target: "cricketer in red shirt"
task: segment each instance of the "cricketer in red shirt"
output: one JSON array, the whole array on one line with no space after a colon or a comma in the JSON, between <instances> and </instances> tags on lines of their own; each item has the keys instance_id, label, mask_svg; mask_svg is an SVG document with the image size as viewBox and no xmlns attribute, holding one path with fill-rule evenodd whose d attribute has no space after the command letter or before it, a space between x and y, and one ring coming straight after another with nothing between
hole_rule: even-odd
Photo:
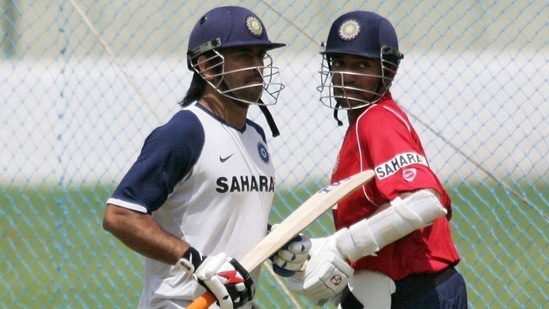
<instances>
[{"instance_id":1,"label":"cricketer in red shirt","mask_svg":"<svg viewBox=\"0 0 549 309\"><path fill-rule=\"evenodd\" d=\"M359 117L356 122L350 124L344 138L332 176L331 182L338 181L364 170L371 169L375 171L376 175L374 180L339 203L333 212L336 229L341 229L370 216L376 212L381 204L390 202L401 192L409 192L426 188L434 189L440 194L442 205L448 210L448 215L435 220L432 225L415 231L403 238L382 248L375 256L365 256L351 265L356 270L365 269L382 272L395 280L400 280L412 274L427 273L434 273L457 264L460 260L452 239L449 223L451 215L451 201L437 177L430 167L420 140L407 116L395 102L388 91L378 103L367 108Z\"/></svg>"}]
</instances>

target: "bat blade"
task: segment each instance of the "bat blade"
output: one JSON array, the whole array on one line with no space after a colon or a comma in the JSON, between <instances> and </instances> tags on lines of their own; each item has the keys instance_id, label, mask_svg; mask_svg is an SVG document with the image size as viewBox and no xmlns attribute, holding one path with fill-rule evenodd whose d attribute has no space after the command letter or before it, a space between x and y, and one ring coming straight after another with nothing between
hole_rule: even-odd
<instances>
[{"instance_id":1,"label":"bat blade","mask_svg":"<svg viewBox=\"0 0 549 309\"><path fill-rule=\"evenodd\" d=\"M338 182L329 185L323 188L313 195L284 220L272 231L253 248L250 252L239 261L242 266L250 272L258 267L278 250L327 211L340 201L355 191L360 187L371 180L375 175L372 170L366 170ZM188 306L187 309L206 309L217 300L210 292L205 292Z\"/></svg>"}]
</instances>

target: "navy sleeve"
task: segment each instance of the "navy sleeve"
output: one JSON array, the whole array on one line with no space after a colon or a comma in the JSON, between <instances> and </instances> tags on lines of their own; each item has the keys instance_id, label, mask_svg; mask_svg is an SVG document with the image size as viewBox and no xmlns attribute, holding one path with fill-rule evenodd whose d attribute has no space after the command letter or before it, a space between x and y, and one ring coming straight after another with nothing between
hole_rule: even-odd
<instances>
[{"instance_id":1,"label":"navy sleeve","mask_svg":"<svg viewBox=\"0 0 549 309\"><path fill-rule=\"evenodd\" d=\"M124 177L111 197L145 207L150 212L157 210L166 200L168 196L173 190L174 186L179 182L189 173L196 162L203 148L204 142L204 131L202 125L196 116L191 111L180 111L169 121L164 125L153 130L146 139L138 158Z\"/></svg>"}]
</instances>

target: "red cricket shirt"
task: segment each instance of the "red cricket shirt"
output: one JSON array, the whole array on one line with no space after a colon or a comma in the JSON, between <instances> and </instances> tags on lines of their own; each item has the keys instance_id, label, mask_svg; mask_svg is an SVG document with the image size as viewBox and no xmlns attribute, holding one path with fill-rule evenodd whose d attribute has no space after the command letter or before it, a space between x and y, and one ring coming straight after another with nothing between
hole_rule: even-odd
<instances>
[{"instance_id":1,"label":"red cricket shirt","mask_svg":"<svg viewBox=\"0 0 549 309\"><path fill-rule=\"evenodd\" d=\"M443 206L448 209L448 216L437 219L431 226L415 231L411 234L381 249L376 256L365 256L352 265L356 270L365 269L382 272L397 281L412 274L437 272L460 261L451 236L449 221L451 210L451 201L436 175L430 168L420 139L407 116L394 101L389 91L381 101L370 107L348 128L339 153L337 164L332 175L332 182L340 180L366 169L373 169L376 174L374 180L339 203L333 212L336 229L341 229L372 215L380 205L396 198L400 192L412 191L424 188L432 188L441 194Z\"/></svg>"}]
</instances>

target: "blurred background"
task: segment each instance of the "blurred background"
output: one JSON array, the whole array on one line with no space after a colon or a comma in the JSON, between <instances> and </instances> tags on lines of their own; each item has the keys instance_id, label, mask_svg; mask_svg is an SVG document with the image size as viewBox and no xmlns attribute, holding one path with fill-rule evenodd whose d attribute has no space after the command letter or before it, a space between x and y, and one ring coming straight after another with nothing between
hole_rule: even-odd
<instances>
[{"instance_id":1,"label":"blurred background","mask_svg":"<svg viewBox=\"0 0 549 309\"><path fill-rule=\"evenodd\" d=\"M187 37L200 15L219 5L240 5L250 9L263 19L271 40L289 44L270 53L286 84L277 105L269 107L281 131L281 136L267 140L277 172L277 191L271 221L279 221L328 182L346 126L338 127L330 109L320 104L316 88L320 82L320 43L327 38L330 23L341 14L357 9L374 11L388 18L396 29L404 58L392 88L393 96L409 115L423 141L430 162L454 201L453 234L463 261L457 267L467 278L470 308L541 308L549 305L549 239L547 235L549 192L549 124L549 5L546 0L519 1L459 1L452 3L415 0L411 1L240 1L0 0L0 152L0 308L135 308L142 287L142 259L100 228L106 200L137 156L145 137L179 110L178 101L184 97L193 74L186 68ZM284 282L264 269L256 303L262 308L304 308L312 304L286 290ZM333 232L330 215L325 215L306 231L319 237ZM252 107L250 117L268 128L258 108Z\"/></svg>"}]
</instances>

